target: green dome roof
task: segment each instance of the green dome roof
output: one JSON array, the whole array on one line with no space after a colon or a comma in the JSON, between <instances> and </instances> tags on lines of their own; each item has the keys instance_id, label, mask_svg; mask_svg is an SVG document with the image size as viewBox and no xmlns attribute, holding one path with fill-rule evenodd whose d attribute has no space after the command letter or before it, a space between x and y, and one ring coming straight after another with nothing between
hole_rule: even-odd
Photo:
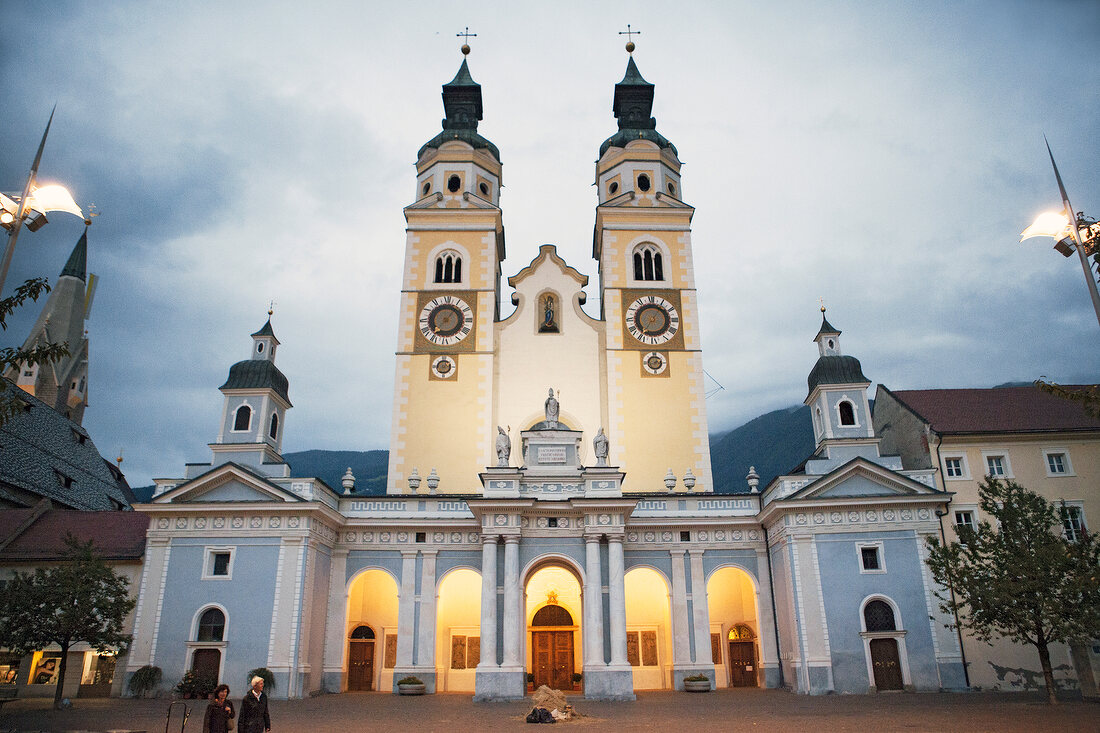
<instances>
[{"instance_id":1,"label":"green dome roof","mask_svg":"<svg viewBox=\"0 0 1100 733\"><path fill-rule=\"evenodd\" d=\"M467 143L476 149L486 149L499 162L500 154L496 146L477 133L478 123L483 117L481 86L473 80L468 68L467 62L464 58L460 68L452 81L442 86L442 94L446 116L442 123L443 130L423 146L418 153L418 158L422 157L426 149L433 148L437 149L444 143L453 140L459 140Z\"/></svg>"},{"instance_id":2,"label":"green dome roof","mask_svg":"<svg viewBox=\"0 0 1100 733\"><path fill-rule=\"evenodd\" d=\"M231 366L228 379L219 390L236 389L271 389L289 404L288 389L288 379L272 362L261 359L254 359L239 362Z\"/></svg>"},{"instance_id":3,"label":"green dome roof","mask_svg":"<svg viewBox=\"0 0 1100 733\"><path fill-rule=\"evenodd\" d=\"M663 149L671 149L674 155L678 155L674 145L656 131L656 120L651 116L654 93L654 85L646 81L641 75L632 57L630 56L624 78L615 87L613 106L613 112L618 121L619 130L601 145L599 153L601 157L611 147L624 147L633 140L644 139L653 142Z\"/></svg>"},{"instance_id":4,"label":"green dome roof","mask_svg":"<svg viewBox=\"0 0 1100 733\"><path fill-rule=\"evenodd\" d=\"M859 360L852 356L846 356L829 355L820 357L808 376L808 387L811 394L818 385L861 384L866 384L870 382L863 373Z\"/></svg>"}]
</instances>

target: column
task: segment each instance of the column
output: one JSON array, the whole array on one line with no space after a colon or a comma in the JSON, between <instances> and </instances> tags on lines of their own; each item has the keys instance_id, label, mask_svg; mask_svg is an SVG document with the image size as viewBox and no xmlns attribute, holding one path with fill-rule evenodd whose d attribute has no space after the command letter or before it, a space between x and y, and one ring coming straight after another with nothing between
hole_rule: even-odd
<instances>
[{"instance_id":1,"label":"column","mask_svg":"<svg viewBox=\"0 0 1100 733\"><path fill-rule=\"evenodd\" d=\"M673 638L673 666L691 665L688 625L685 570L684 565L685 550L670 550L672 565L672 582L671 615Z\"/></svg>"},{"instance_id":2,"label":"column","mask_svg":"<svg viewBox=\"0 0 1100 733\"><path fill-rule=\"evenodd\" d=\"M706 580L703 565L703 550L689 550L693 607L692 620L694 628L695 648L695 662L699 665L713 665L710 638L709 607L706 588Z\"/></svg>"},{"instance_id":3,"label":"column","mask_svg":"<svg viewBox=\"0 0 1100 733\"><path fill-rule=\"evenodd\" d=\"M348 549L337 549L333 551L330 569L328 601L325 634L325 645L323 663L324 689L329 692L342 692L344 688L344 659L346 643L347 609L348 597L346 581L346 566L349 553Z\"/></svg>"},{"instance_id":4,"label":"column","mask_svg":"<svg viewBox=\"0 0 1100 733\"><path fill-rule=\"evenodd\" d=\"M397 658L396 663L396 668L410 667L413 662L414 629L415 621L415 581L416 551L402 552L402 564L401 583L399 593L398 626Z\"/></svg>"},{"instance_id":5,"label":"column","mask_svg":"<svg viewBox=\"0 0 1100 733\"><path fill-rule=\"evenodd\" d=\"M520 608L521 591L519 577L519 536L506 536L505 541L504 580L504 642L503 647L504 655L502 667L521 668L520 649L524 616Z\"/></svg>"},{"instance_id":6,"label":"column","mask_svg":"<svg viewBox=\"0 0 1100 733\"><path fill-rule=\"evenodd\" d=\"M483 536L482 574L481 620L480 625L481 641L479 669L497 668L497 626L496 622L497 612L497 536Z\"/></svg>"},{"instance_id":7,"label":"column","mask_svg":"<svg viewBox=\"0 0 1100 733\"><path fill-rule=\"evenodd\" d=\"M598 536L586 536L586 575L584 589L584 606L583 610L584 622L583 636L584 654L583 664L585 668L605 665L604 654L602 620L602 586Z\"/></svg>"},{"instance_id":8,"label":"column","mask_svg":"<svg viewBox=\"0 0 1100 733\"><path fill-rule=\"evenodd\" d=\"M420 608L419 621L419 637L417 641L417 666L434 669L435 663L437 590L436 589L436 559L437 553L433 551L426 551L422 553L423 558L421 576Z\"/></svg>"},{"instance_id":9,"label":"column","mask_svg":"<svg viewBox=\"0 0 1100 733\"><path fill-rule=\"evenodd\" d=\"M611 666L628 667L626 627L623 539L621 536L609 536L609 581Z\"/></svg>"}]
</instances>

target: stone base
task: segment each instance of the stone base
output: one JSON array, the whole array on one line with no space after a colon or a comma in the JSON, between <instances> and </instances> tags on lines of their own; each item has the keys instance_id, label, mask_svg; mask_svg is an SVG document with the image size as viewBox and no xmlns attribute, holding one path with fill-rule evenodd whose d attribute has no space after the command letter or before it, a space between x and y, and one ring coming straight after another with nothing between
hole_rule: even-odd
<instances>
[{"instance_id":1,"label":"stone base","mask_svg":"<svg viewBox=\"0 0 1100 733\"><path fill-rule=\"evenodd\" d=\"M763 672L764 676L763 685L766 688L773 689L781 687L779 670L779 666L765 666Z\"/></svg>"},{"instance_id":2,"label":"stone base","mask_svg":"<svg viewBox=\"0 0 1100 733\"><path fill-rule=\"evenodd\" d=\"M685 665L681 666L674 666L672 673L673 690L684 691L684 678L689 676L702 675L706 677L709 681L711 689L716 688L714 669L713 665L698 666L690 665Z\"/></svg>"},{"instance_id":3,"label":"stone base","mask_svg":"<svg viewBox=\"0 0 1100 733\"><path fill-rule=\"evenodd\" d=\"M514 670L495 668L483 669L478 667L475 674L475 693L473 698L475 702L493 702L521 700L526 696L526 675L522 667Z\"/></svg>"},{"instance_id":4,"label":"stone base","mask_svg":"<svg viewBox=\"0 0 1100 733\"><path fill-rule=\"evenodd\" d=\"M325 671L322 677L322 690L327 693L340 693L344 691L344 674L342 671L338 672L332 671Z\"/></svg>"},{"instance_id":5,"label":"stone base","mask_svg":"<svg viewBox=\"0 0 1100 733\"><path fill-rule=\"evenodd\" d=\"M436 692L436 673L434 667L409 666L394 667L392 683L392 693L399 694L397 682L401 679L407 676L414 676L420 679L425 685L425 693L431 694Z\"/></svg>"},{"instance_id":6,"label":"stone base","mask_svg":"<svg viewBox=\"0 0 1100 733\"><path fill-rule=\"evenodd\" d=\"M585 668L583 681L585 699L596 700L632 701L636 699L633 689L633 676L630 667L620 668L607 666L596 668Z\"/></svg>"}]
</instances>

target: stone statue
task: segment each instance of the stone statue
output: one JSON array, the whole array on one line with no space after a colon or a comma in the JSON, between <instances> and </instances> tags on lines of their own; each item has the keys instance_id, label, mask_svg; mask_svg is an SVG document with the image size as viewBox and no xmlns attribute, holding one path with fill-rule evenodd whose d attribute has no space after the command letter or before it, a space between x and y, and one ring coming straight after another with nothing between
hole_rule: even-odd
<instances>
[{"instance_id":1,"label":"stone statue","mask_svg":"<svg viewBox=\"0 0 1100 733\"><path fill-rule=\"evenodd\" d=\"M511 449L511 443L510 438L502 427L498 426L498 435L496 439L497 466L510 466L509 462Z\"/></svg>"},{"instance_id":2,"label":"stone statue","mask_svg":"<svg viewBox=\"0 0 1100 733\"><path fill-rule=\"evenodd\" d=\"M544 404L546 422L552 427L557 427L559 415L559 402L554 398L554 389L550 387L548 397Z\"/></svg>"},{"instance_id":3,"label":"stone statue","mask_svg":"<svg viewBox=\"0 0 1100 733\"><path fill-rule=\"evenodd\" d=\"M597 460L597 466L607 466L607 461L609 445L609 441L604 433L602 426L593 440L593 444L594 454Z\"/></svg>"}]
</instances>

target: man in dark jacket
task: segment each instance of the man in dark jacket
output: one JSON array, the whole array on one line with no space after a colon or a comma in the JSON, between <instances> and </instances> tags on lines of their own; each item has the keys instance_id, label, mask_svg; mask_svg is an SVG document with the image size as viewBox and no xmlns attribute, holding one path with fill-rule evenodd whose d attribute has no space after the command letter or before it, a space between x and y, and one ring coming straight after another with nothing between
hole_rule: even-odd
<instances>
[{"instance_id":1,"label":"man in dark jacket","mask_svg":"<svg viewBox=\"0 0 1100 733\"><path fill-rule=\"evenodd\" d=\"M245 694L241 704L238 719L239 733L262 733L272 730L268 710L268 696L263 693L264 681L262 677L256 676L251 679L251 690Z\"/></svg>"}]
</instances>

